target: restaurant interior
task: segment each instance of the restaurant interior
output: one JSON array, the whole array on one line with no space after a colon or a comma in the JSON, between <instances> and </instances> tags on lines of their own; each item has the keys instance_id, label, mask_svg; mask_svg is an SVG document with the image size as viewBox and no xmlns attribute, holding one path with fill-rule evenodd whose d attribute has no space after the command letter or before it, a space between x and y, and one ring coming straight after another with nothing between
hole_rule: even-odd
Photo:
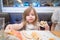
<instances>
[{"instance_id":1,"label":"restaurant interior","mask_svg":"<svg viewBox=\"0 0 60 40\"><path fill-rule=\"evenodd\" d=\"M0 40L60 40L60 29L59 31L53 30L51 30L52 26L53 23L51 17L52 19L52 15L56 12L54 11L59 11L60 9L60 0L0 0ZM23 18L23 16L22 16L24 12L29 6L32 6L36 11L38 15L39 22L44 21L42 22L47 22L48 26L49 26L49 30L41 29L43 30L22 30L24 29L20 30L12 30L11 33L8 29L7 31L9 31L9 33L5 33L5 31L6 27L10 24L20 24ZM60 15L60 14L59 13L59 15ZM58 16L58 15L57 14L57 16ZM59 21L59 23L60 23L60 22ZM44 26L44 23L43 24Z\"/></svg>"}]
</instances>

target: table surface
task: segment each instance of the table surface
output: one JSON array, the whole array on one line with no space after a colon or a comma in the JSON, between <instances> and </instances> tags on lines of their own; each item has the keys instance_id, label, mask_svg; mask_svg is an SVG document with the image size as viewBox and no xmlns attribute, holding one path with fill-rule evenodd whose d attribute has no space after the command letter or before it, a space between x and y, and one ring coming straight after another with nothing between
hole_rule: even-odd
<instances>
[{"instance_id":1,"label":"table surface","mask_svg":"<svg viewBox=\"0 0 60 40\"><path fill-rule=\"evenodd\" d=\"M52 33L58 37L60 38L60 31L51 31L51 33Z\"/></svg>"},{"instance_id":2,"label":"table surface","mask_svg":"<svg viewBox=\"0 0 60 40\"><path fill-rule=\"evenodd\" d=\"M60 40L60 32L58 31L38 31L34 30L32 31L24 31L25 33L25 35L31 35L33 31L34 32L38 34L38 35L41 39L42 40L50 40L48 39L52 38L56 40ZM23 32L22 30L21 32ZM22 34L23 36L23 33Z\"/></svg>"},{"instance_id":3,"label":"table surface","mask_svg":"<svg viewBox=\"0 0 60 40\"><path fill-rule=\"evenodd\" d=\"M56 40L60 40L60 31L38 31L34 30L30 31L24 31L25 30L21 31L20 32L24 38L25 38L23 33L25 32L27 36L28 35L31 36L32 32L33 32L37 33L41 40L50 40L48 39L52 38ZM1 40L5 37L2 37L4 36L0 37L1 39L0 40ZM1 33L3 32L0 32L0 33L2 36L3 35L5 34L2 34ZM28 40L30 39L25 39L27 40ZM33 40L33 39L32 38L32 40Z\"/></svg>"}]
</instances>

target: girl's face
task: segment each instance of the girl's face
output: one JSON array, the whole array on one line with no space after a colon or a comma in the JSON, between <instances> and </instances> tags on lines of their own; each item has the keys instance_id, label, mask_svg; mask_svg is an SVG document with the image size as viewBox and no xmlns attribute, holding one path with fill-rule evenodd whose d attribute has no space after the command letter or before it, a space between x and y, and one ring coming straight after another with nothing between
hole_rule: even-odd
<instances>
[{"instance_id":1,"label":"girl's face","mask_svg":"<svg viewBox=\"0 0 60 40\"><path fill-rule=\"evenodd\" d=\"M35 20L35 15L33 10L29 11L31 12L26 16L26 21L29 23L33 23Z\"/></svg>"}]
</instances>

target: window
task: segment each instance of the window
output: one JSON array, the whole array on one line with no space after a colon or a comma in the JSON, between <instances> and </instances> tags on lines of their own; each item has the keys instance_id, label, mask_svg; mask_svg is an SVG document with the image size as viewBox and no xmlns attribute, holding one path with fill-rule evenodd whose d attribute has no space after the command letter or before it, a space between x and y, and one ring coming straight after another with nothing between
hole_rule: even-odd
<instances>
[{"instance_id":1,"label":"window","mask_svg":"<svg viewBox=\"0 0 60 40\"><path fill-rule=\"evenodd\" d=\"M3 0L3 6L6 7L12 7L14 2L14 0Z\"/></svg>"},{"instance_id":2,"label":"window","mask_svg":"<svg viewBox=\"0 0 60 40\"><path fill-rule=\"evenodd\" d=\"M3 0L3 6L6 7L22 7L23 6L24 7L32 5L34 7L40 7L53 6L60 6L60 0Z\"/></svg>"}]
</instances>

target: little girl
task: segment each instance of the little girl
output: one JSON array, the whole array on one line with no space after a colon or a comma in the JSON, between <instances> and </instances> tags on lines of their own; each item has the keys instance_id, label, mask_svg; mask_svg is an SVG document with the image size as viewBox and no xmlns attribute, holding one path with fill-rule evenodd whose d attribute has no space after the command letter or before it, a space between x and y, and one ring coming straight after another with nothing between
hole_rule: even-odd
<instances>
[{"instance_id":1,"label":"little girl","mask_svg":"<svg viewBox=\"0 0 60 40\"><path fill-rule=\"evenodd\" d=\"M24 12L22 16L23 16L22 22L19 24L11 24L7 25L6 29L5 30L5 31L10 30L12 29L17 30L24 28L26 30L38 30L39 29L38 16L34 8L30 7L28 8L24 11Z\"/></svg>"},{"instance_id":2,"label":"little girl","mask_svg":"<svg viewBox=\"0 0 60 40\"><path fill-rule=\"evenodd\" d=\"M10 24L6 27L5 32L8 32L13 29L13 30L17 30L25 28L23 29L28 30L39 30L40 28L40 23L38 21L38 16L34 8L32 7L30 7L26 9L23 14L23 18L21 23L19 24Z\"/></svg>"}]
</instances>

